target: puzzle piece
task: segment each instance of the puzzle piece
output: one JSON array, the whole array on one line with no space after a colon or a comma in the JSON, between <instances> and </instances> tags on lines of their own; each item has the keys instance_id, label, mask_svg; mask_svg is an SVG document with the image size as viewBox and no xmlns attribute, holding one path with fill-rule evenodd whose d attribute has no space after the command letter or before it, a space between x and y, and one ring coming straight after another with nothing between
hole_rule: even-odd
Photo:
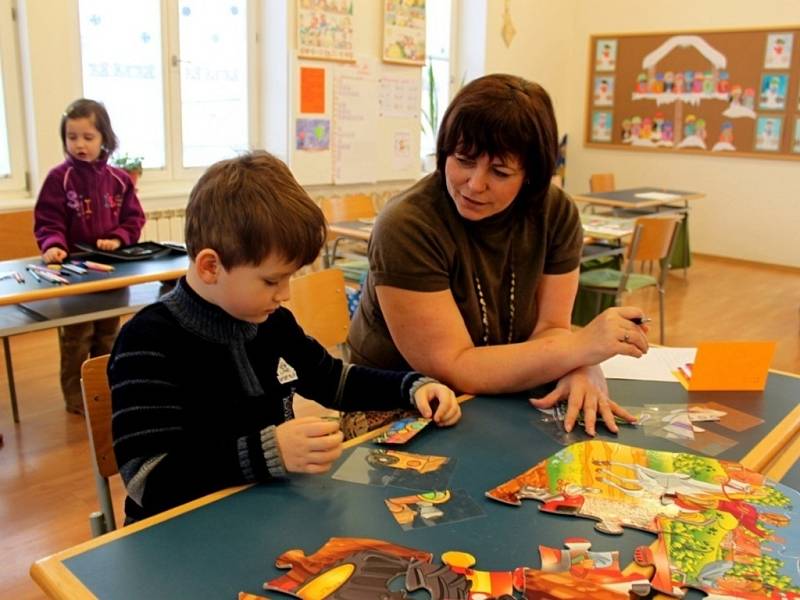
<instances>
[{"instance_id":1,"label":"puzzle piece","mask_svg":"<svg viewBox=\"0 0 800 600\"><path fill-rule=\"evenodd\" d=\"M276 567L291 569L287 573L264 584L265 589L281 592L310 600L322 599L339 600L373 600L377 598L384 600L399 600L405 597L405 592L393 592L388 589L389 582L399 576L404 576L411 561L430 562L432 557L430 553L389 543L384 541L364 538L331 538L316 552L307 557L300 549L289 550L280 555L276 561Z\"/></svg>"},{"instance_id":2,"label":"puzzle piece","mask_svg":"<svg viewBox=\"0 0 800 600\"><path fill-rule=\"evenodd\" d=\"M244 592L239 592L238 596L238 600L269 600L269 597L265 596L262 596L250 593Z\"/></svg>"},{"instance_id":3,"label":"puzzle piece","mask_svg":"<svg viewBox=\"0 0 800 600\"><path fill-rule=\"evenodd\" d=\"M443 554L441 558L444 565L458 575L463 576L469 584L468 593L463 597L469 600L482 600L486 599L507 600L513 600L514 590L523 591L524 570L520 568L513 571L484 571L471 568L477 563L475 557L468 553L457 551L450 551Z\"/></svg>"},{"instance_id":4,"label":"puzzle piece","mask_svg":"<svg viewBox=\"0 0 800 600\"><path fill-rule=\"evenodd\" d=\"M387 431L373 439L374 443L391 444L403 444L407 442L420 432L431 422L431 418L417 417L409 417L407 418L398 420L392 423Z\"/></svg>"}]
</instances>

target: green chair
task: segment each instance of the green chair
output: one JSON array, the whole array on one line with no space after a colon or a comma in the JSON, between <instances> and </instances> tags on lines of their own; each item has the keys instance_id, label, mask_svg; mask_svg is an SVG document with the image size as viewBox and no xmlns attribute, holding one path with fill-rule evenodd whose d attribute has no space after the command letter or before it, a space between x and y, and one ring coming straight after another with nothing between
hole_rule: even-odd
<instances>
[{"instance_id":1,"label":"green chair","mask_svg":"<svg viewBox=\"0 0 800 600\"><path fill-rule=\"evenodd\" d=\"M680 218L671 215L663 217L645 217L637 219L631 242L627 254L624 269L595 269L581 273L579 290L596 294L596 313L599 313L603 297L613 297L615 305L620 306L623 293L656 285L659 295L660 343L664 344L664 332L665 328L664 305L665 282L670 266L670 258L676 238ZM658 262L659 266L658 276L634 272L636 262Z\"/></svg>"}]
</instances>

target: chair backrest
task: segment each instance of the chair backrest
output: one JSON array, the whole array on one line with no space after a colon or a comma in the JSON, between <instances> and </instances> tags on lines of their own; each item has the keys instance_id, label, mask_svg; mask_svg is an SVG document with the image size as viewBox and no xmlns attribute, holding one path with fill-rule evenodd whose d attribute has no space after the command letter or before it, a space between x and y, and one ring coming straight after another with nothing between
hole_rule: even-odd
<instances>
[{"instance_id":1,"label":"chair backrest","mask_svg":"<svg viewBox=\"0 0 800 600\"><path fill-rule=\"evenodd\" d=\"M634 234L628 250L628 261L662 261L670 256L680 218L672 215L667 217L643 217L636 220Z\"/></svg>"},{"instance_id":2,"label":"chair backrest","mask_svg":"<svg viewBox=\"0 0 800 600\"><path fill-rule=\"evenodd\" d=\"M0 260L8 260L38 255L40 253L33 234L34 220L32 209L5 213L0 213Z\"/></svg>"},{"instance_id":3,"label":"chair backrest","mask_svg":"<svg viewBox=\"0 0 800 600\"><path fill-rule=\"evenodd\" d=\"M616 190L615 182L613 173L599 173L590 175L590 192L607 192Z\"/></svg>"},{"instance_id":4,"label":"chair backrest","mask_svg":"<svg viewBox=\"0 0 800 600\"><path fill-rule=\"evenodd\" d=\"M290 282L290 301L285 305L290 309L305 332L326 347L332 347L346 342L350 322L343 273L337 269L328 269L293 278Z\"/></svg>"},{"instance_id":5,"label":"chair backrest","mask_svg":"<svg viewBox=\"0 0 800 600\"><path fill-rule=\"evenodd\" d=\"M362 194L352 194L354 195L329 197L323 198L320 202L320 206L328 223L350 221L362 218L368 218L373 217L377 214L372 200L368 195Z\"/></svg>"},{"instance_id":6,"label":"chair backrest","mask_svg":"<svg viewBox=\"0 0 800 600\"><path fill-rule=\"evenodd\" d=\"M109 359L109 354L89 359L82 364L81 373L85 410L90 442L94 453L98 471L101 476L107 478L117 473L118 468L112 446L111 423L112 410L111 403L111 393L108 383L106 371Z\"/></svg>"}]
</instances>

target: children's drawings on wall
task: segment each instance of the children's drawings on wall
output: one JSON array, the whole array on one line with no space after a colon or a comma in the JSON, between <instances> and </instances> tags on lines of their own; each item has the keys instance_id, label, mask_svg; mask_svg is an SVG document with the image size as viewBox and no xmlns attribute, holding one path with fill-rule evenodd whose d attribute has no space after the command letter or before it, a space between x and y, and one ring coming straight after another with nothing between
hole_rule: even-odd
<instances>
[{"instance_id":1,"label":"children's drawings on wall","mask_svg":"<svg viewBox=\"0 0 800 600\"><path fill-rule=\"evenodd\" d=\"M760 88L760 101L759 108L770 110L784 110L786 103L786 97L788 85L788 75L763 75Z\"/></svg>"},{"instance_id":2,"label":"children's drawings on wall","mask_svg":"<svg viewBox=\"0 0 800 600\"><path fill-rule=\"evenodd\" d=\"M296 121L296 126L295 149L301 151L316 151L329 150L330 146L330 119L316 119L298 118Z\"/></svg>"},{"instance_id":3,"label":"children's drawings on wall","mask_svg":"<svg viewBox=\"0 0 800 600\"><path fill-rule=\"evenodd\" d=\"M354 61L353 34L353 0L298 0L297 13L298 56L303 57L329 60Z\"/></svg>"},{"instance_id":4,"label":"children's drawings on wall","mask_svg":"<svg viewBox=\"0 0 800 600\"><path fill-rule=\"evenodd\" d=\"M614 87L614 76L609 75L595 77L594 92L594 104L597 106L609 106L613 105Z\"/></svg>"},{"instance_id":5,"label":"children's drawings on wall","mask_svg":"<svg viewBox=\"0 0 800 600\"><path fill-rule=\"evenodd\" d=\"M612 119L613 121L612 113L608 111L594 111L592 119L592 141L611 141Z\"/></svg>"},{"instance_id":6,"label":"children's drawings on wall","mask_svg":"<svg viewBox=\"0 0 800 600\"><path fill-rule=\"evenodd\" d=\"M597 41L595 60L595 70L600 71L614 71L616 66L617 46L617 40L602 39Z\"/></svg>"},{"instance_id":7,"label":"children's drawings on wall","mask_svg":"<svg viewBox=\"0 0 800 600\"><path fill-rule=\"evenodd\" d=\"M764 69L789 69L791 64L793 40L793 33L771 33L767 37L764 65Z\"/></svg>"},{"instance_id":8,"label":"children's drawings on wall","mask_svg":"<svg viewBox=\"0 0 800 600\"><path fill-rule=\"evenodd\" d=\"M795 118L795 124L793 142L793 152L800 153L800 117Z\"/></svg>"},{"instance_id":9,"label":"children's drawings on wall","mask_svg":"<svg viewBox=\"0 0 800 600\"><path fill-rule=\"evenodd\" d=\"M781 137L782 121L782 117L760 117L757 119L756 132L756 149L763 151L778 151Z\"/></svg>"},{"instance_id":10,"label":"children's drawings on wall","mask_svg":"<svg viewBox=\"0 0 800 600\"><path fill-rule=\"evenodd\" d=\"M585 140L590 143L639 149L725 153L732 155L771 153L774 157L796 158L794 123L800 116L800 81L790 73L796 73L800 56L794 42L800 29L781 32L764 29L646 34L600 35L591 39L591 57Z\"/></svg>"},{"instance_id":11,"label":"children's drawings on wall","mask_svg":"<svg viewBox=\"0 0 800 600\"><path fill-rule=\"evenodd\" d=\"M384 6L383 61L421 65L425 64L426 46L426 37L425 0L420 0L416 2L408 2L401 0L385 0Z\"/></svg>"}]
</instances>

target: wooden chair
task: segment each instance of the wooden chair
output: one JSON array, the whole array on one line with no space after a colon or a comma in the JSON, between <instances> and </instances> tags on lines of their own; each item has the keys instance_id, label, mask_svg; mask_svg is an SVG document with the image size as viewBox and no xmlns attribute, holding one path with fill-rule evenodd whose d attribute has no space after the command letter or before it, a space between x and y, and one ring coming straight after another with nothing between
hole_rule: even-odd
<instances>
[{"instance_id":1,"label":"wooden chair","mask_svg":"<svg viewBox=\"0 0 800 600\"><path fill-rule=\"evenodd\" d=\"M613 173L597 173L590 176L589 184L590 186L590 192L607 192L616 190L614 175Z\"/></svg>"},{"instance_id":2,"label":"wooden chair","mask_svg":"<svg viewBox=\"0 0 800 600\"><path fill-rule=\"evenodd\" d=\"M345 283L342 271L335 269L327 269L294 278L290 281L290 301L285 304L292 312L303 330L326 347L339 346L344 352L350 322L345 291Z\"/></svg>"},{"instance_id":3,"label":"wooden chair","mask_svg":"<svg viewBox=\"0 0 800 600\"><path fill-rule=\"evenodd\" d=\"M26 210L4 213L0 213L0 260L9 260L39 255L40 253L33 234L34 224L33 210Z\"/></svg>"},{"instance_id":4,"label":"wooden chair","mask_svg":"<svg viewBox=\"0 0 800 600\"><path fill-rule=\"evenodd\" d=\"M615 300L615 305L620 306L623 293L655 285L659 293L660 343L664 343L665 318L664 313L664 304L665 284L670 265L669 260L675 242L677 229L681 219L675 216L668 217L644 217L637 219L631 242L628 248L625 265L622 270L610 269L597 269L583 272L580 276L580 289L597 294L597 313L603 295L613 295ZM634 272L635 262L659 262L658 278L652 275Z\"/></svg>"},{"instance_id":5,"label":"wooden chair","mask_svg":"<svg viewBox=\"0 0 800 600\"><path fill-rule=\"evenodd\" d=\"M86 422L90 444L94 457L94 466L96 489L101 511L93 512L89 517L92 534L95 537L116 529L116 523L109 483L109 478L119 472L112 446L111 421L111 395L106 372L109 359L109 354L85 360L81 369L81 380Z\"/></svg>"},{"instance_id":6,"label":"wooden chair","mask_svg":"<svg viewBox=\"0 0 800 600\"><path fill-rule=\"evenodd\" d=\"M342 222L373 218L377 214L372 200L368 195L362 194L353 194L355 195L329 197L321 199L320 206L328 223ZM325 259L325 264L328 268L335 262L341 242L348 240L352 242L347 249L346 256L355 257L366 255L366 250L364 242L360 240L354 240L335 234L329 234L326 246Z\"/></svg>"}]
</instances>

